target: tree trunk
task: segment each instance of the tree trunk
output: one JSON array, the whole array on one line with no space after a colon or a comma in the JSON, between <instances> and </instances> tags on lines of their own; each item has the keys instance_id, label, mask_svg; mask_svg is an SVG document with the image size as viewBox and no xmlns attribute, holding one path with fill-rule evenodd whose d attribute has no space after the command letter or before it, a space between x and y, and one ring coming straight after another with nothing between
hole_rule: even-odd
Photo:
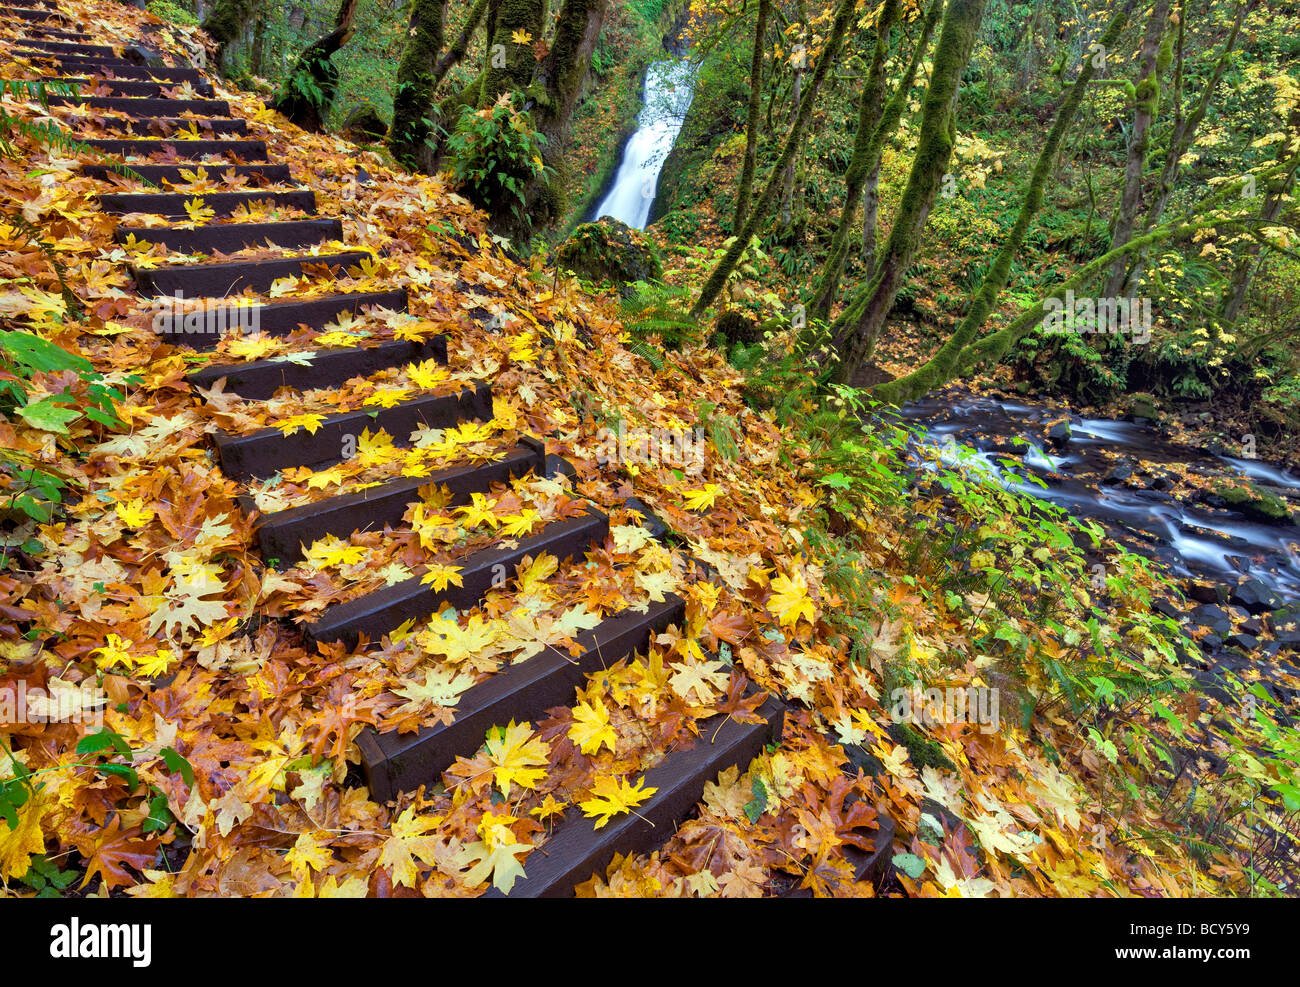
<instances>
[{"instance_id":1,"label":"tree trunk","mask_svg":"<svg viewBox=\"0 0 1300 987\"><path fill-rule=\"evenodd\" d=\"M530 181L524 193L530 230L547 225L565 213L564 191L565 183L564 152L567 146L571 119L589 72L592 56L601 32L610 0L564 0L548 55L538 64L535 79L527 91L530 100L537 103L533 112L535 129L545 140L541 157L550 171L550 177L536 177Z\"/></svg>"},{"instance_id":2,"label":"tree trunk","mask_svg":"<svg viewBox=\"0 0 1300 987\"><path fill-rule=\"evenodd\" d=\"M855 0L840 0L830 32L807 89L803 96L797 117L784 145L780 158L772 170L763 192L748 215L743 229L738 231L732 244L710 274L690 312L691 318L698 319L721 292L730 274L743 255L759 224L766 215L775 198L781 177L792 160L810 118L823 80L832 62L838 54L854 10Z\"/></svg>"},{"instance_id":3,"label":"tree trunk","mask_svg":"<svg viewBox=\"0 0 1300 987\"><path fill-rule=\"evenodd\" d=\"M1157 0L1148 21L1140 52L1140 80L1137 84L1133 124L1129 141L1124 183L1111 241L1112 250L1124 245L1132 236L1142 196L1142 187L1150 139L1150 128L1158 112L1160 94L1161 50L1171 5L1170 0ZM1127 258L1121 256L1109 272L1102 293L1103 297L1115 297L1123 287L1126 277Z\"/></svg>"},{"instance_id":4,"label":"tree trunk","mask_svg":"<svg viewBox=\"0 0 1300 987\"><path fill-rule=\"evenodd\" d=\"M863 193L863 224L860 253L860 260L863 266L863 278L868 282L874 277L876 259L879 197L878 190L881 163L877 161L866 181ZM819 317L823 318L829 317L829 306L833 303L838 286L836 282L827 297L827 311Z\"/></svg>"},{"instance_id":5,"label":"tree trunk","mask_svg":"<svg viewBox=\"0 0 1300 987\"><path fill-rule=\"evenodd\" d=\"M476 105L481 108L492 105L501 95L525 90L531 83L537 63L532 44L542 36L547 6L546 0L500 0L494 31L489 37L487 60ZM514 40L527 36L527 41Z\"/></svg>"},{"instance_id":6,"label":"tree trunk","mask_svg":"<svg viewBox=\"0 0 1300 987\"><path fill-rule=\"evenodd\" d=\"M1045 188L1061 144L1078 111L1093 73L1094 63L1090 58L1082 62L1080 72L1059 111L1038 158L1014 226L988 270L980 287L968 302L966 315L956 331L924 365L904 378L876 387L874 394L883 400L900 402L932 388L949 379L961 353L971 344L986 321L1009 277L1012 263L1023 243L1033 217L1041 207ZM1114 14L1100 42L1107 50L1115 44L1129 16L1133 0L1129 1Z\"/></svg>"},{"instance_id":7,"label":"tree trunk","mask_svg":"<svg viewBox=\"0 0 1300 987\"><path fill-rule=\"evenodd\" d=\"M331 58L352 36L355 16L360 0L342 0L336 18L334 30L308 47L300 56L273 101L273 108L304 129L319 131L324 128L324 122L335 96L339 74Z\"/></svg>"},{"instance_id":8,"label":"tree trunk","mask_svg":"<svg viewBox=\"0 0 1300 987\"><path fill-rule=\"evenodd\" d=\"M766 42L765 37L771 0L759 0L750 70L750 87L746 133L746 148L741 177L737 188L735 212L732 225L733 231L737 231L743 226L756 168L757 144L760 125L763 55Z\"/></svg>"},{"instance_id":9,"label":"tree trunk","mask_svg":"<svg viewBox=\"0 0 1300 987\"><path fill-rule=\"evenodd\" d=\"M792 210L795 179L795 155L791 155L784 171L780 203L779 226L783 231L789 228L792 218ZM793 66L790 119L792 129L799 111L806 55L801 50L797 56L798 60Z\"/></svg>"},{"instance_id":10,"label":"tree trunk","mask_svg":"<svg viewBox=\"0 0 1300 987\"><path fill-rule=\"evenodd\" d=\"M859 194L870 180L870 191L864 193L863 257L874 256L876 188L884 142L897 126L918 66L943 6L943 0L932 0L909 63L889 102L882 107L889 31L898 13L897 7L891 12L886 3L879 22L875 57L859 103L859 115L854 148L845 176L846 196L840 219L810 305L810 317L826 320L836 299L849 248L849 238L857 213Z\"/></svg>"},{"instance_id":11,"label":"tree trunk","mask_svg":"<svg viewBox=\"0 0 1300 987\"><path fill-rule=\"evenodd\" d=\"M842 357L836 376L846 382L870 354L897 295L903 275L915 255L921 235L950 160L955 140L954 117L961 75L967 65L988 0L949 0L934 57L930 82L923 105L921 131L909 178L875 277L846 308L832 327L831 346Z\"/></svg>"},{"instance_id":12,"label":"tree trunk","mask_svg":"<svg viewBox=\"0 0 1300 987\"><path fill-rule=\"evenodd\" d=\"M1194 141L1200 124L1205 117L1212 98L1229 64L1244 20L1257 6L1259 0L1244 0L1238 6L1232 28L1198 102L1189 114L1184 117L1179 113L1154 199L1143 220L1142 232L1149 230L1159 223L1176 184L1182 159ZM1126 276L1122 292L1136 290L1148 255L1143 251L1136 255ZM1180 16L1179 30L1181 63L1181 42L1184 26ZM1181 69L1176 87L1181 94Z\"/></svg>"},{"instance_id":13,"label":"tree trunk","mask_svg":"<svg viewBox=\"0 0 1300 987\"><path fill-rule=\"evenodd\" d=\"M1289 154L1289 167L1272 185L1260 210L1258 226L1275 225L1295 185L1300 162L1300 102L1291 112L1287 127L1291 139L1283 144L1283 162ZM1217 339L1219 328L1231 328L1239 317L1258 266L1261 244L1253 239L1240 249L1240 255L1220 304L1217 322L1212 335Z\"/></svg>"},{"instance_id":14,"label":"tree trunk","mask_svg":"<svg viewBox=\"0 0 1300 987\"><path fill-rule=\"evenodd\" d=\"M240 38L259 0L216 0L202 24L202 28L217 44L217 50L214 57L214 64L220 66L227 47Z\"/></svg>"},{"instance_id":15,"label":"tree trunk","mask_svg":"<svg viewBox=\"0 0 1300 987\"><path fill-rule=\"evenodd\" d=\"M260 0L254 27L252 44L250 50L250 71L253 76L261 76L263 72L266 28L266 0Z\"/></svg>"},{"instance_id":16,"label":"tree trunk","mask_svg":"<svg viewBox=\"0 0 1300 987\"><path fill-rule=\"evenodd\" d=\"M394 92L393 115L388 138L389 147L395 159L408 168L422 170L431 157L425 144L430 132L428 117L432 110L433 95L436 84L434 73L443 46L447 0L411 0L407 38L399 64ZM480 0L479 9L486 0Z\"/></svg>"}]
</instances>

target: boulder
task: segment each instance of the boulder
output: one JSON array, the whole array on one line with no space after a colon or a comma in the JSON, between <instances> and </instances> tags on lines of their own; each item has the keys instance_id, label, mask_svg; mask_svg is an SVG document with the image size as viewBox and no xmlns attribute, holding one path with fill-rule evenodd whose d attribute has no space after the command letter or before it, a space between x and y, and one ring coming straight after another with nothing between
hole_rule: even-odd
<instances>
[{"instance_id":1,"label":"boulder","mask_svg":"<svg viewBox=\"0 0 1300 987\"><path fill-rule=\"evenodd\" d=\"M344 119L340 135L357 143L370 144L382 142L387 135L388 125L375 109L368 105L362 105L353 108Z\"/></svg>"},{"instance_id":2,"label":"boulder","mask_svg":"<svg viewBox=\"0 0 1300 987\"><path fill-rule=\"evenodd\" d=\"M615 285L625 298L634 293L628 286L637 281L647 282L661 280L663 275L662 266L653 242L647 235L609 217L603 217L598 221L580 225L558 249L556 257L557 266L572 271L581 278L595 282L606 282Z\"/></svg>"},{"instance_id":3,"label":"boulder","mask_svg":"<svg viewBox=\"0 0 1300 987\"><path fill-rule=\"evenodd\" d=\"M1218 606L1208 604L1204 604L1194 608L1189 615L1189 619L1193 624L1209 628L1212 632L1221 637L1231 631L1232 623L1228 613Z\"/></svg>"},{"instance_id":4,"label":"boulder","mask_svg":"<svg viewBox=\"0 0 1300 987\"><path fill-rule=\"evenodd\" d=\"M1230 595L1230 601L1243 607L1252 614L1259 614L1277 609L1283 605L1283 599L1259 579L1248 579L1233 589Z\"/></svg>"}]
</instances>

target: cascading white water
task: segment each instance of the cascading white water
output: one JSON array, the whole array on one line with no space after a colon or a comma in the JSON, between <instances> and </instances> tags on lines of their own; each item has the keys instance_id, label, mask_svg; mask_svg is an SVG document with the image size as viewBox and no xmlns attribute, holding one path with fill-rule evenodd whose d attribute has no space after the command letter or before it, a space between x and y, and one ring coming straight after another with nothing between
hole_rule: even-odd
<instances>
[{"instance_id":1,"label":"cascading white water","mask_svg":"<svg viewBox=\"0 0 1300 987\"><path fill-rule=\"evenodd\" d=\"M593 219L609 216L639 230L645 227L655 195L659 173L682 125L693 95L693 69L689 62L678 60L666 60L651 64L646 73L644 106L638 119L638 128L625 147L622 160L610 190L594 211Z\"/></svg>"}]
</instances>

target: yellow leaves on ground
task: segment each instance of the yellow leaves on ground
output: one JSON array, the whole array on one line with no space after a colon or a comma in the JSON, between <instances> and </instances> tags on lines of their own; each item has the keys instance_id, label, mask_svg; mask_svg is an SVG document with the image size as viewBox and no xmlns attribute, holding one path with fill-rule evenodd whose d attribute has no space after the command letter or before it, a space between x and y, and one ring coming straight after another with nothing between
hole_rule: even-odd
<instances>
[{"instance_id":1,"label":"yellow leaves on ground","mask_svg":"<svg viewBox=\"0 0 1300 987\"><path fill-rule=\"evenodd\" d=\"M287 417L275 423L274 427L278 429L286 438L301 429L305 429L309 434L315 434L321 427L324 420L324 416L312 413L305 413Z\"/></svg>"},{"instance_id":2,"label":"yellow leaves on ground","mask_svg":"<svg viewBox=\"0 0 1300 987\"><path fill-rule=\"evenodd\" d=\"M579 702L574 708L574 722L568 731L568 738L578 745L584 755L595 755L604 745L611 751L616 751L617 735L610 722L608 710L598 697L589 702L585 701Z\"/></svg>"},{"instance_id":3,"label":"yellow leaves on ground","mask_svg":"<svg viewBox=\"0 0 1300 987\"><path fill-rule=\"evenodd\" d=\"M336 536L330 535L316 541L304 551L304 561L313 568L319 569L358 564L366 558L368 551L364 546L354 546Z\"/></svg>"},{"instance_id":4,"label":"yellow leaves on ground","mask_svg":"<svg viewBox=\"0 0 1300 987\"><path fill-rule=\"evenodd\" d=\"M686 509L693 511L702 511L712 507L723 490L719 485L712 483L706 483L703 488L696 490L688 490L684 492Z\"/></svg>"},{"instance_id":5,"label":"yellow leaves on ground","mask_svg":"<svg viewBox=\"0 0 1300 987\"><path fill-rule=\"evenodd\" d=\"M459 575L461 567L435 563L429 566L421 579L421 585L431 586L437 592L444 592L450 584L458 587L463 585L463 577Z\"/></svg>"},{"instance_id":6,"label":"yellow leaves on ground","mask_svg":"<svg viewBox=\"0 0 1300 987\"><path fill-rule=\"evenodd\" d=\"M139 498L120 502L115 507L116 514L123 524L130 528L140 529L147 524L156 516L155 511L149 507Z\"/></svg>"},{"instance_id":7,"label":"yellow leaves on ground","mask_svg":"<svg viewBox=\"0 0 1300 987\"><path fill-rule=\"evenodd\" d=\"M812 623L816 623L816 608L808 593L808 587L802 574L797 572L792 577L782 573L776 576L771 582L772 595L768 602L768 607L778 618L782 627L796 624L801 617Z\"/></svg>"},{"instance_id":8,"label":"yellow leaves on ground","mask_svg":"<svg viewBox=\"0 0 1300 987\"><path fill-rule=\"evenodd\" d=\"M485 745L489 760L493 767L494 782L505 797L509 798L512 784L528 789L534 788L546 775L545 767L549 761L549 744L539 739L530 739L532 732L531 723L515 724L513 719L506 728L497 727L490 731Z\"/></svg>"},{"instance_id":9,"label":"yellow leaves on ground","mask_svg":"<svg viewBox=\"0 0 1300 987\"><path fill-rule=\"evenodd\" d=\"M586 816L598 819L593 828L600 829L613 817L633 810L657 791L655 787L643 788L644 780L639 780L634 784L629 784L624 778L598 777L591 788L591 798L579 804Z\"/></svg>"},{"instance_id":10,"label":"yellow leaves on ground","mask_svg":"<svg viewBox=\"0 0 1300 987\"><path fill-rule=\"evenodd\" d=\"M388 868L392 875L394 884L410 888L415 888L419 877L419 869L415 861L418 859L428 864L434 863L438 842L437 837L426 835L436 829L441 820L441 816L418 816L415 807L409 807L393 822L391 835L384 843L379 859L380 866Z\"/></svg>"},{"instance_id":11,"label":"yellow leaves on ground","mask_svg":"<svg viewBox=\"0 0 1300 987\"><path fill-rule=\"evenodd\" d=\"M7 822L0 820L0 879L6 880L22 878L29 869L31 856L45 853L45 845L40 823L44 810L44 801L40 788L29 794L26 802L16 809L16 826L12 826Z\"/></svg>"},{"instance_id":12,"label":"yellow leaves on ground","mask_svg":"<svg viewBox=\"0 0 1300 987\"><path fill-rule=\"evenodd\" d=\"M524 869L517 855L532 849L531 845L518 842L510 826L519 820L509 815L500 815L490 811L484 813L478 827L481 840L467 844L464 848L466 862L475 862L463 879L467 885L481 884L491 874L494 887L503 893L508 893L517 878L524 876Z\"/></svg>"}]
</instances>

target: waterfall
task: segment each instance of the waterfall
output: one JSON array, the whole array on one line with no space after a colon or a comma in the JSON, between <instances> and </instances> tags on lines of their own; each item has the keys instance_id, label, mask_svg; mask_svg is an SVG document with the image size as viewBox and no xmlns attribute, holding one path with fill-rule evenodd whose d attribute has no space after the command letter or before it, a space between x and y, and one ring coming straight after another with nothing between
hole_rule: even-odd
<instances>
[{"instance_id":1,"label":"waterfall","mask_svg":"<svg viewBox=\"0 0 1300 987\"><path fill-rule=\"evenodd\" d=\"M637 229L645 228L656 192L658 176L680 130L693 95L693 68L687 61L665 60L650 64L646 72L644 105L638 120L638 128L624 148L623 157L610 190L594 211L592 219L608 216Z\"/></svg>"}]
</instances>

